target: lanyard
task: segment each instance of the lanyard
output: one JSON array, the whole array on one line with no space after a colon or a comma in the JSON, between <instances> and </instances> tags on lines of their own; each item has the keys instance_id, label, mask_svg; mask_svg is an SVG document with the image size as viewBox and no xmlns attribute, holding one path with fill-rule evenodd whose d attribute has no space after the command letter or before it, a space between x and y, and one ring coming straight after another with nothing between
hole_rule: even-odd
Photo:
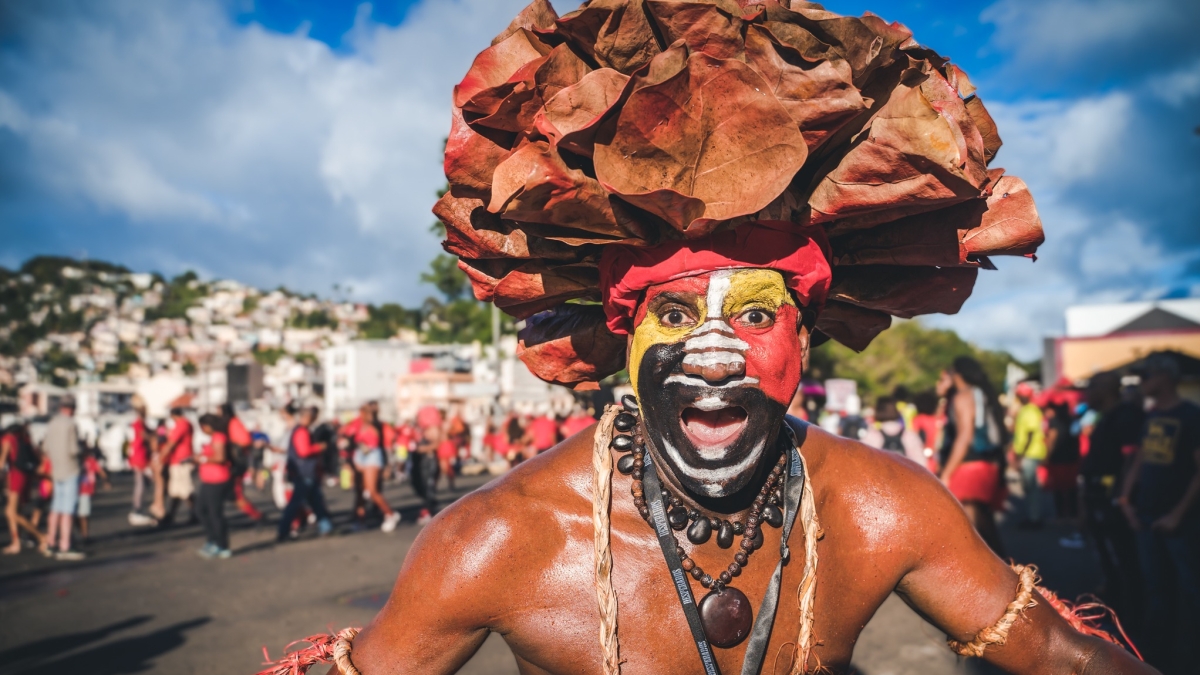
<instances>
[{"instance_id":1,"label":"lanyard","mask_svg":"<svg viewBox=\"0 0 1200 675\"><path fill-rule=\"evenodd\" d=\"M784 478L784 514L779 559L750 634L741 675L757 675L761 667L774 622L780 590L782 570L790 555L787 543L803 491L803 465L798 454L795 433L786 421L782 426L790 441L789 466ZM677 551L677 542L667 519L662 494L661 482L653 465L650 453L645 454L644 480L647 502L657 536L706 675L720 675L720 670L704 631L697 606Z\"/></svg>"}]
</instances>

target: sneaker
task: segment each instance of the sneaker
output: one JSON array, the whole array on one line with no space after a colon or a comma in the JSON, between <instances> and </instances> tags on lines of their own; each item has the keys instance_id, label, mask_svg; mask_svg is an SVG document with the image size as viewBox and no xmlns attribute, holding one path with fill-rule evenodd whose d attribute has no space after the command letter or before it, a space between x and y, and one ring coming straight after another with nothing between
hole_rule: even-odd
<instances>
[{"instance_id":1,"label":"sneaker","mask_svg":"<svg viewBox=\"0 0 1200 675\"><path fill-rule=\"evenodd\" d=\"M333 526L330 520L326 519L322 519L317 522L318 535L323 537L331 534L333 530Z\"/></svg>"},{"instance_id":2,"label":"sneaker","mask_svg":"<svg viewBox=\"0 0 1200 675\"><path fill-rule=\"evenodd\" d=\"M216 546L211 542L206 542L196 553L201 557L207 559L212 559L216 554L218 550Z\"/></svg>"},{"instance_id":3,"label":"sneaker","mask_svg":"<svg viewBox=\"0 0 1200 675\"><path fill-rule=\"evenodd\" d=\"M422 509L418 518L417 522L418 526L424 526L428 524L432 519L432 515L428 509Z\"/></svg>"},{"instance_id":4,"label":"sneaker","mask_svg":"<svg viewBox=\"0 0 1200 675\"><path fill-rule=\"evenodd\" d=\"M214 556L218 559L228 559L232 557L232 551L229 549L217 549Z\"/></svg>"},{"instance_id":5,"label":"sneaker","mask_svg":"<svg viewBox=\"0 0 1200 675\"><path fill-rule=\"evenodd\" d=\"M388 533L393 532L396 528L397 524L401 521L401 514L397 512L394 512L384 518L380 528L383 532Z\"/></svg>"},{"instance_id":6,"label":"sneaker","mask_svg":"<svg viewBox=\"0 0 1200 675\"><path fill-rule=\"evenodd\" d=\"M86 555L82 551L72 550L62 551L60 550L54 554L55 560L66 561L79 561L85 559Z\"/></svg>"},{"instance_id":7,"label":"sneaker","mask_svg":"<svg viewBox=\"0 0 1200 675\"><path fill-rule=\"evenodd\" d=\"M130 512L128 516L128 521L131 526L138 527L142 527L153 526L157 524L157 520L145 514L137 512Z\"/></svg>"}]
</instances>

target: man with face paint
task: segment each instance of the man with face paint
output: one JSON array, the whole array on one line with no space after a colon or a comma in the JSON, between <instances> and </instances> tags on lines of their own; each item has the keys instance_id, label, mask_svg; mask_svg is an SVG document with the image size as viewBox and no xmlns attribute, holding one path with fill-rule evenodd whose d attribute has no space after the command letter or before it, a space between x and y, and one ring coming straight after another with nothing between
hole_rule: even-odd
<instances>
[{"instance_id":1,"label":"man with face paint","mask_svg":"<svg viewBox=\"0 0 1200 675\"><path fill-rule=\"evenodd\" d=\"M503 636L523 674L846 673L861 629L893 591L948 636L951 648L1014 673L1147 673L1155 671L1081 621L1066 622L1030 568L1000 561L977 535L954 497L925 468L786 416L814 342L831 338L860 351L896 317L958 310L990 255L1031 255L1042 241L1041 225L1023 182L987 167L1000 139L965 74L878 17L842 18L807 2L594 0L561 19L544 0L535 0L476 60L454 94L454 116L445 162L450 188L434 208L477 296L526 321L517 353L535 375L582 390L625 368L635 394L606 410L598 423L446 508L422 531L405 558L389 601L368 627L319 638L291 663L332 659L343 675L456 673L493 631Z\"/></svg>"}]
</instances>

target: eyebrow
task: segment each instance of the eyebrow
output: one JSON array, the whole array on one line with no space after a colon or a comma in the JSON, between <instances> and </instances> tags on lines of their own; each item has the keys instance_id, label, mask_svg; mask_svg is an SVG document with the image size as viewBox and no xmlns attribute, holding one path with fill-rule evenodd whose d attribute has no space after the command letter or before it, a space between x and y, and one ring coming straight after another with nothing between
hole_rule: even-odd
<instances>
[{"instance_id":1,"label":"eyebrow","mask_svg":"<svg viewBox=\"0 0 1200 675\"><path fill-rule=\"evenodd\" d=\"M685 291L665 291L653 296L649 302L649 310L654 311L666 304L675 303L694 308L697 304L700 295L693 292Z\"/></svg>"}]
</instances>

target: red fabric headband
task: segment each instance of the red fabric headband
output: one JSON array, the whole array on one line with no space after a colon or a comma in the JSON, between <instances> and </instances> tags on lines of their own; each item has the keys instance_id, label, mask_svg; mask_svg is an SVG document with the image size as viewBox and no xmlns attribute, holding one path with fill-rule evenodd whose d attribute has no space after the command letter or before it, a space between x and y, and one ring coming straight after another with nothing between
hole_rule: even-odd
<instances>
[{"instance_id":1,"label":"red fabric headband","mask_svg":"<svg viewBox=\"0 0 1200 675\"><path fill-rule=\"evenodd\" d=\"M697 239L670 242L651 247L611 245L605 247L600 262L600 284L608 327L613 333L627 335L633 331L633 320L643 291L651 286L676 279L724 269L765 268L780 272L802 306L820 308L826 299L831 281L828 241L821 226L802 227L790 222L759 221Z\"/></svg>"}]
</instances>

